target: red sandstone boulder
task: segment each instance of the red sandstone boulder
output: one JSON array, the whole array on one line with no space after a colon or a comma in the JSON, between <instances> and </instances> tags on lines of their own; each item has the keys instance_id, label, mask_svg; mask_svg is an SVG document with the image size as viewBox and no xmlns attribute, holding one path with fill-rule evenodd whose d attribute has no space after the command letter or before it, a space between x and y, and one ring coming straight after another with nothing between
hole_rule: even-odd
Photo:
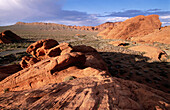
<instances>
[{"instance_id":1,"label":"red sandstone boulder","mask_svg":"<svg viewBox=\"0 0 170 110\"><path fill-rule=\"evenodd\" d=\"M84 53L86 57L86 61L84 66L89 67L93 67L94 68L108 71L108 68L106 67L106 63L105 63L100 55L97 51L98 50L96 50L93 48L89 46L84 45L80 45L78 46L74 46L73 49L75 51Z\"/></svg>"},{"instance_id":2,"label":"red sandstone boulder","mask_svg":"<svg viewBox=\"0 0 170 110\"><path fill-rule=\"evenodd\" d=\"M103 30L106 32L101 32L102 34L99 33L98 36L103 36L104 39L119 39L130 40L131 38L140 36L141 37L150 33L154 32L155 29L159 30L161 27L161 23L159 19L159 16L157 15L152 15L146 16L140 15L135 17L134 17L127 20L123 22L122 22L118 25L112 29L110 29L107 31ZM106 33L107 32L109 33ZM104 33L106 34L103 34Z\"/></svg>"},{"instance_id":3,"label":"red sandstone boulder","mask_svg":"<svg viewBox=\"0 0 170 110\"><path fill-rule=\"evenodd\" d=\"M11 43L20 42L22 39L23 41L23 39L11 31L9 30L7 30L1 33L0 34L0 43Z\"/></svg>"}]
</instances>

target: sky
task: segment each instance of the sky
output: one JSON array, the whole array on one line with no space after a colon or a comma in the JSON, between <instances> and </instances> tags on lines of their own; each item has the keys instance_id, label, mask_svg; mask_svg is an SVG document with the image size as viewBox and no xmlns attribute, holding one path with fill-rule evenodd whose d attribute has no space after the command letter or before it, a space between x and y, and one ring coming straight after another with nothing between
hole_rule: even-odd
<instances>
[{"instance_id":1,"label":"sky","mask_svg":"<svg viewBox=\"0 0 170 110\"><path fill-rule=\"evenodd\" d=\"M134 17L140 15L145 15L158 14L163 26L170 25L170 0L0 0L0 26L12 25L16 23L17 22L41 22L54 23L70 25L89 26L95 26L101 24L105 22L114 22L123 21L129 18Z\"/></svg>"}]
</instances>

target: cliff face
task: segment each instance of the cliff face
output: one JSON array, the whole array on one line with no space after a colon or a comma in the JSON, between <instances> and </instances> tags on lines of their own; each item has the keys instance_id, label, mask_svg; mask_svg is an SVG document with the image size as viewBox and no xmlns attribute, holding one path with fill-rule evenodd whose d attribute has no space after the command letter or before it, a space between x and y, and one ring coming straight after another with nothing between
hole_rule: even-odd
<instances>
[{"instance_id":1,"label":"cliff face","mask_svg":"<svg viewBox=\"0 0 170 110\"><path fill-rule=\"evenodd\" d=\"M155 31L155 29L159 30L161 27L161 23L159 19L159 16L157 15L152 15L146 16L140 15L135 17L134 17L127 20L112 28L108 28L105 30L99 33L98 36L103 36L104 39L120 39L129 40L134 37L141 37L146 35Z\"/></svg>"}]
</instances>

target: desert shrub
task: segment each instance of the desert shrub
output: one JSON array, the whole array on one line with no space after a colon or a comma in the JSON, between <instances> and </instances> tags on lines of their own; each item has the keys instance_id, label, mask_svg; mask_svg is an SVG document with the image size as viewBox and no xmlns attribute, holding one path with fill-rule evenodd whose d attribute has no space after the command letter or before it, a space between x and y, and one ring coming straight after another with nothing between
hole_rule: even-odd
<instances>
[{"instance_id":1,"label":"desert shrub","mask_svg":"<svg viewBox=\"0 0 170 110\"><path fill-rule=\"evenodd\" d=\"M4 93L9 92L9 88L5 88L4 91Z\"/></svg>"},{"instance_id":2,"label":"desert shrub","mask_svg":"<svg viewBox=\"0 0 170 110\"><path fill-rule=\"evenodd\" d=\"M67 81L72 80L76 78L75 76L69 76L65 78L64 81Z\"/></svg>"}]
</instances>

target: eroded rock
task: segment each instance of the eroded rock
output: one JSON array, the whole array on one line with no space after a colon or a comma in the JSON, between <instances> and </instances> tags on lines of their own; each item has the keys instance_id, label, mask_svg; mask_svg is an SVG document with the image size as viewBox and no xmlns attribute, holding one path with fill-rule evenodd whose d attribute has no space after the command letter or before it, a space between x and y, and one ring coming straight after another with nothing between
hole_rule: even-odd
<instances>
[{"instance_id":1,"label":"eroded rock","mask_svg":"<svg viewBox=\"0 0 170 110\"><path fill-rule=\"evenodd\" d=\"M20 63L22 68L24 68L24 70L20 71L17 73L5 79L1 82L0 83L0 90L1 92L4 88L8 88L11 90L23 90L27 89L40 87L47 84L52 83L61 82L63 81L63 77L66 77L70 75L70 74L77 77L78 78L84 76L85 76L83 71L90 67L101 70L105 70L106 71L108 70L106 65L101 56L97 52L94 48L87 46L84 45L80 46L76 46L72 47L70 44L66 43L56 44L58 42L53 40L49 39L51 40L44 40L38 41L34 43L28 47L27 52L32 54L32 57L25 56ZM41 53L39 52L41 51L36 51L41 49L45 51L43 55L42 56L36 55ZM48 42L55 42L51 45L44 44Z\"/></svg>"},{"instance_id":2,"label":"eroded rock","mask_svg":"<svg viewBox=\"0 0 170 110\"><path fill-rule=\"evenodd\" d=\"M32 44L27 48L26 52L30 54L34 57L39 57L37 58L43 59L46 54L48 50L49 49L58 45L58 42L52 39L44 39L46 40L41 40L36 42Z\"/></svg>"}]
</instances>

